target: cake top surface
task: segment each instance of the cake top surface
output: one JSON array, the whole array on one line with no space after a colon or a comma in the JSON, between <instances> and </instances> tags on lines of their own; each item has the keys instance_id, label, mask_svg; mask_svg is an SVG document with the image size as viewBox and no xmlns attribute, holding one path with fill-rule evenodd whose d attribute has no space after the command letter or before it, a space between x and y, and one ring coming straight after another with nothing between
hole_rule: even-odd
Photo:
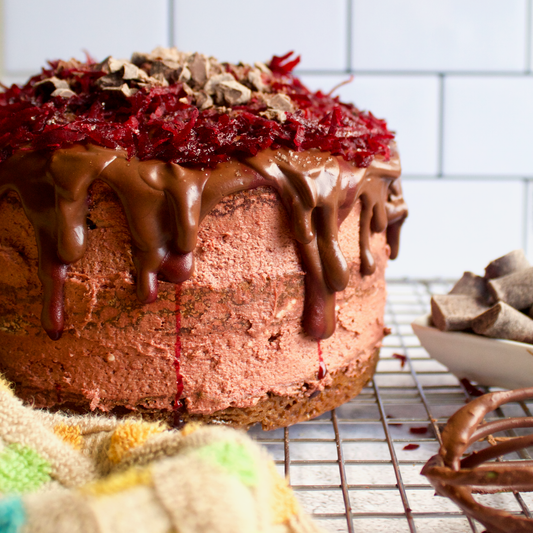
<instances>
[{"instance_id":1,"label":"cake top surface","mask_svg":"<svg viewBox=\"0 0 533 533\"><path fill-rule=\"evenodd\" d=\"M280 57L274 56L268 65L257 63L253 65L223 63L199 53L185 53L173 48L157 48L149 54L134 53L130 61L109 57L99 63L89 57L85 63L74 59L53 61L23 86L13 85L0 93L0 163L19 150L54 150L78 144L90 144L126 152L127 156L145 160L156 159L180 164L212 167L233 157L241 159L254 156L262 150L284 148L296 151L316 149L340 156L360 167L367 167L376 155L388 160L393 133L388 130L385 122L329 94L309 91L291 72L300 60L290 53Z\"/></svg>"}]
</instances>

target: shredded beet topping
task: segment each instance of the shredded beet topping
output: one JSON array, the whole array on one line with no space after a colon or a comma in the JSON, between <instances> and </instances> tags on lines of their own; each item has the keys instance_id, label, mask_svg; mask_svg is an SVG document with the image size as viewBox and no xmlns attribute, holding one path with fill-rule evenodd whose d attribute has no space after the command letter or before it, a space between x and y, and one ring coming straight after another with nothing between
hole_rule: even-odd
<instances>
[{"instance_id":1,"label":"shredded beet topping","mask_svg":"<svg viewBox=\"0 0 533 533\"><path fill-rule=\"evenodd\" d=\"M258 91L242 77L254 70L249 66L223 64L226 70L248 93L243 96L237 92L237 99L251 94L246 103L233 105L199 104L199 96L209 99L202 87L192 92L194 76L191 82L181 81L171 72L160 86L141 81L133 83L122 68L123 78L117 81L117 73L89 60L85 63L56 61L22 86L13 85L0 94L0 162L5 160L18 150L54 150L77 144L93 144L112 149L121 149L141 160L156 159L183 164L213 167L231 157L242 158L252 156L267 148L276 149L282 147L298 151L317 149L339 155L361 167L367 167L377 154L389 158L389 144L394 135L386 128L386 122L322 92L311 93L291 72L298 62L287 55L273 58L259 78L264 90ZM268 99L277 94L281 94L292 110L270 118ZM143 77L152 76L164 61L155 61L150 64L141 64Z\"/></svg>"}]
</instances>

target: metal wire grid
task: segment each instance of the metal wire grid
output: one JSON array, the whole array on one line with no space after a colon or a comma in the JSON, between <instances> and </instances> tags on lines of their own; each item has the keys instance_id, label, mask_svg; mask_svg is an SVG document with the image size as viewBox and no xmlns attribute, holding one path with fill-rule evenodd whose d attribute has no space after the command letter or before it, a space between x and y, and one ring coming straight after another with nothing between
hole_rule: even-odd
<instances>
[{"instance_id":1,"label":"metal wire grid","mask_svg":"<svg viewBox=\"0 0 533 533\"><path fill-rule=\"evenodd\" d=\"M268 433L254 427L250 433L256 440L265 445L273 456L279 469L289 480L303 506L326 531L348 533L356 532L469 532L480 533L485 530L479 523L471 521L451 501L434 495L434 490L420 473L422 466L439 448L440 431L450 416L470 399L469 394L454 375L439 363L429 357L412 332L410 324L416 317L428 312L430 294L447 292L451 284L443 282L389 282L386 322L392 331L384 342L376 375L357 398L319 418ZM481 503L528 516L533 508L533 497L528 493L522 494L502 493L476 497ZM531 416L530 407L526 402L508 404L494 414L494 418L509 416ZM530 458L529 452L525 451L507 458L513 460ZM393 354L405 355L406 359L404 367Z\"/></svg>"}]
</instances>

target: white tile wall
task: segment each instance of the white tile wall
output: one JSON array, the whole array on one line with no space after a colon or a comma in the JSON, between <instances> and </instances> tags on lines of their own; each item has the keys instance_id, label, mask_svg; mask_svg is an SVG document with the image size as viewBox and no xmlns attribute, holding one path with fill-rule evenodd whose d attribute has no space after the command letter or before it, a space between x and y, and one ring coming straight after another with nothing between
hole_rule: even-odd
<instances>
[{"instance_id":1,"label":"white tile wall","mask_svg":"<svg viewBox=\"0 0 533 533\"><path fill-rule=\"evenodd\" d=\"M220 1L204 0L187 1L177 0L175 12L175 37L177 46L186 50L198 50L233 62L244 61L249 62L269 60L273 54L281 55L293 49L302 55L301 68L326 70L345 69L347 65L347 19L347 0L245 0Z\"/></svg>"},{"instance_id":2,"label":"white tile wall","mask_svg":"<svg viewBox=\"0 0 533 533\"><path fill-rule=\"evenodd\" d=\"M525 64L526 0L354 0L353 19L353 67L357 69L414 70L458 70L477 71L484 70L495 71L522 70Z\"/></svg>"},{"instance_id":3,"label":"white tile wall","mask_svg":"<svg viewBox=\"0 0 533 533\"><path fill-rule=\"evenodd\" d=\"M84 59L84 49L97 59L103 59L109 55L129 58L133 50L150 50L158 45L167 45L169 40L168 4L166 0L53 0L3 0L4 16L4 66L8 73L30 73L38 72L48 59L68 58L73 57Z\"/></svg>"},{"instance_id":4,"label":"white tile wall","mask_svg":"<svg viewBox=\"0 0 533 533\"><path fill-rule=\"evenodd\" d=\"M529 41L530 46L529 47L529 52L526 66L526 70L531 74L533 70L533 1L529 0L528 9L530 15L528 25L528 31L526 36L526 40Z\"/></svg>"},{"instance_id":5,"label":"white tile wall","mask_svg":"<svg viewBox=\"0 0 533 533\"><path fill-rule=\"evenodd\" d=\"M525 243L533 261L533 180L533 159L530 154L533 137L533 0L287 0L150 0L0 0L3 12L1 48L2 82L21 81L41 68L47 58L83 57L84 48L99 59L111 54L127 58L133 50L151 50L154 46L174 43L184 49L199 50L229 61L265 60L293 49L303 57L299 70L308 86L328 90L354 72L354 82L337 90L340 97L387 119L396 132L403 160L405 194L412 213L405 227L400 259L389 267L389 276L447 277L460 275L464 269L481 271L487 261Z\"/></svg>"},{"instance_id":6,"label":"white tile wall","mask_svg":"<svg viewBox=\"0 0 533 533\"><path fill-rule=\"evenodd\" d=\"M422 181L413 180L404 182L403 189L409 204L410 214L404 225L399 258L388 265L388 278L417 277L460 277L466 269L483 275L485 265L509 251L523 246L524 186L520 181L447 180L435 179Z\"/></svg>"},{"instance_id":7,"label":"white tile wall","mask_svg":"<svg viewBox=\"0 0 533 533\"><path fill-rule=\"evenodd\" d=\"M352 82L339 88L335 93L344 101L354 102L361 110L370 110L375 116L386 119L389 126L395 132L401 155L403 172L410 175L435 175L438 170L438 155L439 141L438 137L439 109L439 79L433 76L410 76L402 77L396 76L356 75ZM305 83L314 90L323 89L328 91L342 81L347 79L349 75L339 76L316 76L307 75L302 77Z\"/></svg>"},{"instance_id":8,"label":"white tile wall","mask_svg":"<svg viewBox=\"0 0 533 533\"><path fill-rule=\"evenodd\" d=\"M445 85L445 99L446 103L444 144L445 156L444 170L446 174L474 174L483 175L524 176L533 174L532 144L533 140L533 77L461 77L449 76ZM471 142L475 138L475 145Z\"/></svg>"}]
</instances>

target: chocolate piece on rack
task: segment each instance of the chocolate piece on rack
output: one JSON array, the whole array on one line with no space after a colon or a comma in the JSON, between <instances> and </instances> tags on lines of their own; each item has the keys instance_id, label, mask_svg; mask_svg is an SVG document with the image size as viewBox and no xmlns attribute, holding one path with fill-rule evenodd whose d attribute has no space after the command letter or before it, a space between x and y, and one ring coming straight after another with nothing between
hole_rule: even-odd
<instances>
[{"instance_id":1,"label":"chocolate piece on rack","mask_svg":"<svg viewBox=\"0 0 533 533\"><path fill-rule=\"evenodd\" d=\"M455 295L466 295L481 299L486 302L489 298L489 295L486 284L486 280L482 277L467 271L463 275L457 282L448 294Z\"/></svg>"},{"instance_id":2,"label":"chocolate piece on rack","mask_svg":"<svg viewBox=\"0 0 533 533\"><path fill-rule=\"evenodd\" d=\"M465 451L478 441L491 434L512 429L533 427L533 417L509 418L483 423L483 417L503 404L511 401L518 402L533 398L533 387L510 391L496 392L484 395L466 405L453 415L442 433L442 444L438 455L432 457L423 468L421 473L426 476L439 495L448 497L453 501L471 518L479 521L492 533L515 533L533 531L533 519L518 515L512 515L502 510L492 508L479 504L472 495L473 492L488 493L518 491L533 491L533 460L488 462L498 457L529 447L533 444L533 435L512 437L462 458Z\"/></svg>"},{"instance_id":3,"label":"chocolate piece on rack","mask_svg":"<svg viewBox=\"0 0 533 533\"><path fill-rule=\"evenodd\" d=\"M533 343L533 320L524 314L503 302L498 303L477 317L472 323L472 328L474 332L488 337L512 340L520 342Z\"/></svg>"},{"instance_id":4,"label":"chocolate piece on rack","mask_svg":"<svg viewBox=\"0 0 533 533\"><path fill-rule=\"evenodd\" d=\"M489 280L488 285L488 290L495 301L502 301L518 310L526 309L533 305L533 267L528 268L496 279Z\"/></svg>"},{"instance_id":5,"label":"chocolate piece on rack","mask_svg":"<svg viewBox=\"0 0 533 533\"><path fill-rule=\"evenodd\" d=\"M471 296L455 294L449 294L447 295L434 295L431 300L432 320L435 326L442 331L460 331L470 328L474 319L489 308L482 300Z\"/></svg>"},{"instance_id":6,"label":"chocolate piece on rack","mask_svg":"<svg viewBox=\"0 0 533 533\"><path fill-rule=\"evenodd\" d=\"M485 279L491 279L498 278L516 272L527 269L531 266L522 249L517 249L489 263L485 269Z\"/></svg>"}]
</instances>

